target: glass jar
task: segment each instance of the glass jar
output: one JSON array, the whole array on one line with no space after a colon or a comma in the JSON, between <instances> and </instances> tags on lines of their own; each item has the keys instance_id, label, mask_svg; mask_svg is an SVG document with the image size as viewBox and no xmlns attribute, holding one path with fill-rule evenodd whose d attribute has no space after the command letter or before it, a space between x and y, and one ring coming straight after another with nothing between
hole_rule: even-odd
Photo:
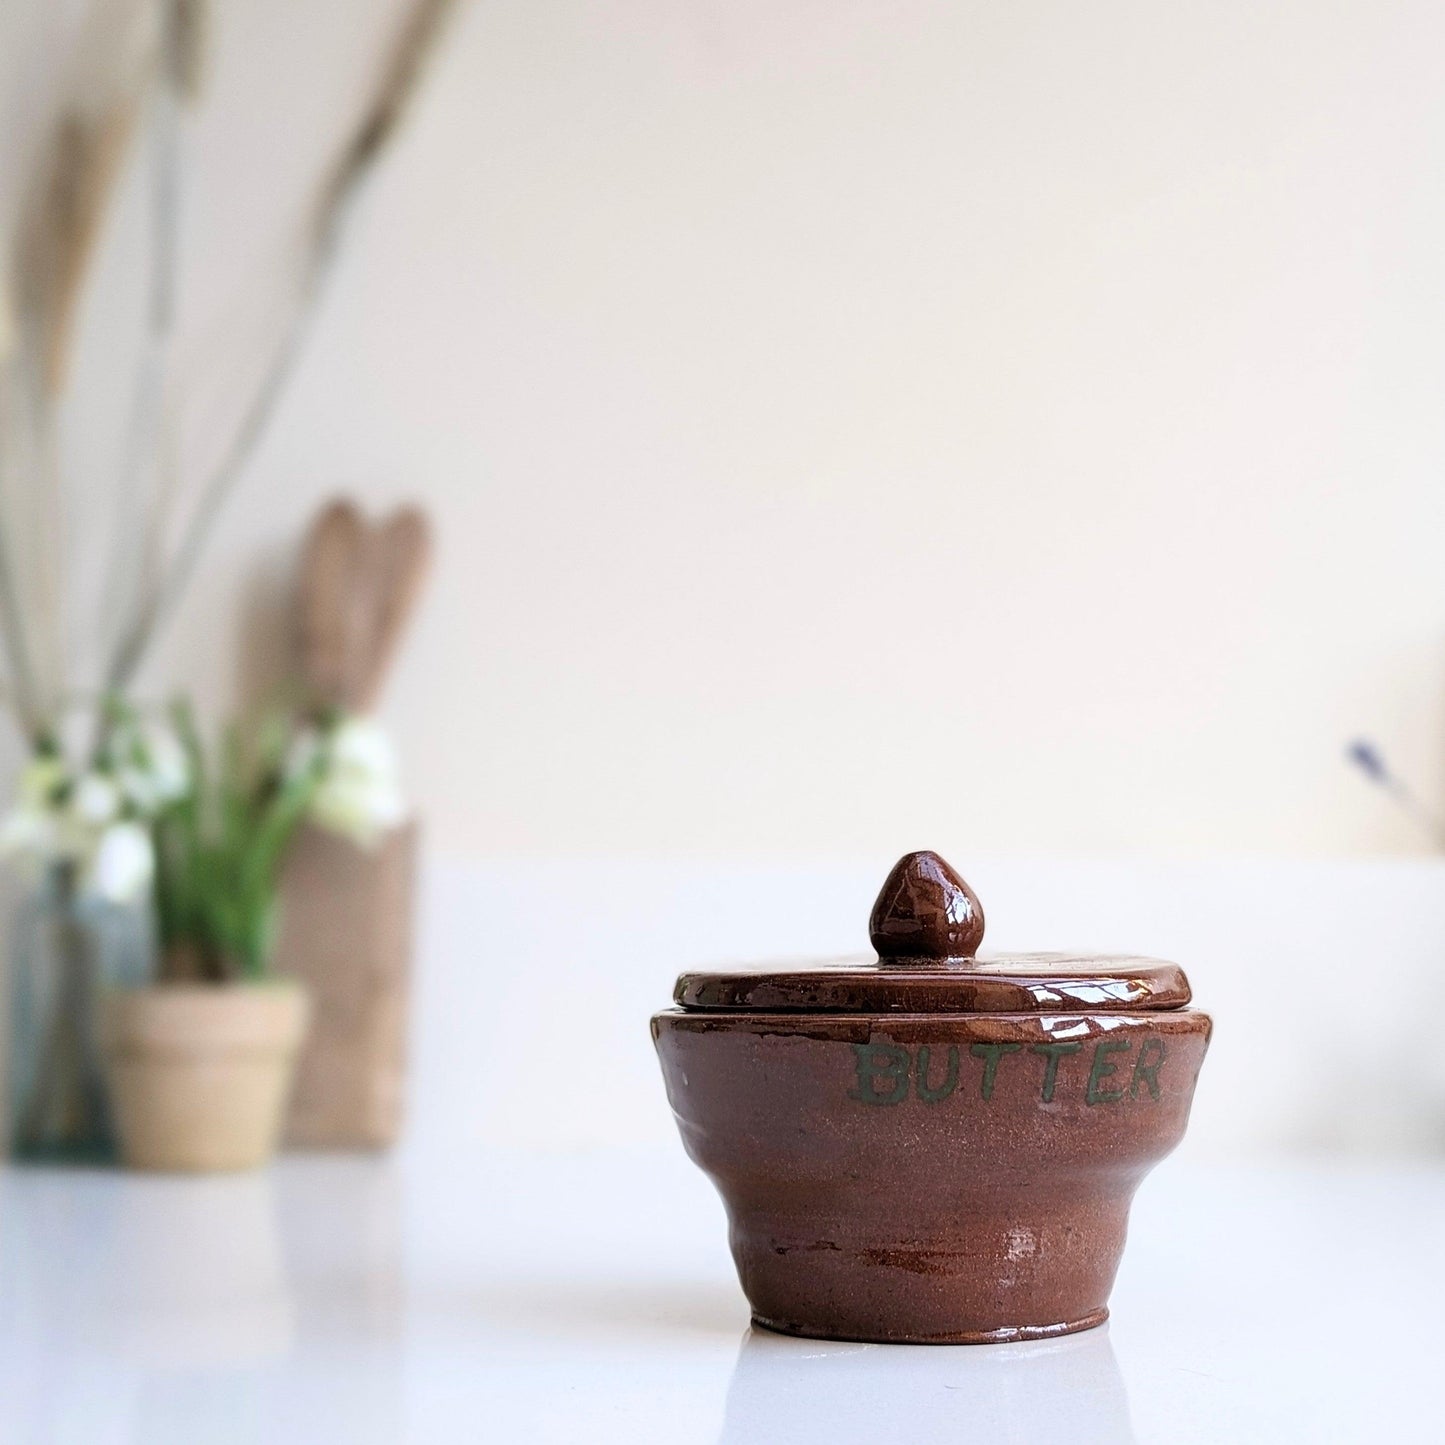
<instances>
[{"instance_id":1,"label":"glass jar","mask_svg":"<svg viewBox=\"0 0 1445 1445\"><path fill-rule=\"evenodd\" d=\"M149 907L117 905L79 890L73 865L56 864L18 907L12 926L8 964L10 993L8 1135L11 1154L18 1159L104 1162L114 1157L114 1142L101 1048L99 1020L102 998L109 989L144 985L153 974L153 932Z\"/></svg>"}]
</instances>

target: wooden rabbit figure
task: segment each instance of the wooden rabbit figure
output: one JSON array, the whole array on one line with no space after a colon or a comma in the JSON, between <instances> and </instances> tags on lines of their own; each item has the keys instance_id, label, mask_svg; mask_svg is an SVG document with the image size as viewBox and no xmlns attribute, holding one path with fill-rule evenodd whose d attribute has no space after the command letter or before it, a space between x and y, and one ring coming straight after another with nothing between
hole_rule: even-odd
<instances>
[{"instance_id":1,"label":"wooden rabbit figure","mask_svg":"<svg viewBox=\"0 0 1445 1445\"><path fill-rule=\"evenodd\" d=\"M303 829L288 860L283 886L278 962L281 971L304 980L312 994L314 1024L299 1065L286 1134L287 1143L301 1147L384 1147L395 1140L401 1123L417 833L414 821L394 829L374 847L366 850L319 828ZM374 524L349 500L339 499L324 507L311 528L303 556L298 597L299 671L304 694L319 718L337 712L368 713L376 704L423 586L430 558L430 533L424 515L407 507Z\"/></svg>"}]
</instances>

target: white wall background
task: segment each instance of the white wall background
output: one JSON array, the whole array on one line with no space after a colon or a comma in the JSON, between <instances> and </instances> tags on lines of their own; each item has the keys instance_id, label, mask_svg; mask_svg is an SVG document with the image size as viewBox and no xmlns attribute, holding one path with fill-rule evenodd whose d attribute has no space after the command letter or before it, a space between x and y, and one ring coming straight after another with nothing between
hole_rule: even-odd
<instances>
[{"instance_id":1,"label":"white wall background","mask_svg":"<svg viewBox=\"0 0 1445 1445\"><path fill-rule=\"evenodd\" d=\"M446 854L859 855L957 838L996 854L1286 854L1408 850L1420 842L1340 761L1347 736L1372 732L1428 795L1445 792L1445 203L1439 66L1445 11L1427 0L1247 3L661 0L476 0L368 203L296 385L147 681L155 692L190 685L218 705L231 690L244 626L275 642L275 592L311 507L333 489L426 501L441 532L437 580L387 705L437 850ZM226 355L398 10L394 0L218 0L212 88L191 139L185 298L200 360ZM92 302L70 441L79 471L112 455L101 421L121 414L113 356L130 315L109 290ZM66 5L7 5L0 26L7 142L24 151ZM139 236L123 217L114 225L106 276L128 275Z\"/></svg>"}]
</instances>

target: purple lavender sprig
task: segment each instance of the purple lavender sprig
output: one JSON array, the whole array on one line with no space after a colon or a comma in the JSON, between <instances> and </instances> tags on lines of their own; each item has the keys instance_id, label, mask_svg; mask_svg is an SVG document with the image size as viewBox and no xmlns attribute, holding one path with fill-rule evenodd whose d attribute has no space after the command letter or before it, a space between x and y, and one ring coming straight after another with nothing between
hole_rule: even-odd
<instances>
[{"instance_id":1,"label":"purple lavender sprig","mask_svg":"<svg viewBox=\"0 0 1445 1445\"><path fill-rule=\"evenodd\" d=\"M1383 789L1421 831L1429 835L1438 846L1445 846L1445 821L1421 800L1405 781L1392 772L1378 748L1367 739L1354 739L1346 749L1346 756L1371 782Z\"/></svg>"}]
</instances>

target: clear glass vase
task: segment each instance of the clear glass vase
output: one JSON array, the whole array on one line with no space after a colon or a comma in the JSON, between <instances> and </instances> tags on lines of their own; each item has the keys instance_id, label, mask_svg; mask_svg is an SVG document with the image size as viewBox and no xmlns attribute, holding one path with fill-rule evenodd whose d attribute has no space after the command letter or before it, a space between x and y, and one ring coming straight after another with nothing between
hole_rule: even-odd
<instances>
[{"instance_id":1,"label":"clear glass vase","mask_svg":"<svg viewBox=\"0 0 1445 1445\"><path fill-rule=\"evenodd\" d=\"M149 908L120 906L79 891L73 866L56 864L18 908L12 927L9 962L10 1008L8 1101L8 1137L14 1158L102 1163L114 1157L114 1141L101 1047L99 1017L102 998L108 989L145 984L153 974L153 939Z\"/></svg>"}]
</instances>

